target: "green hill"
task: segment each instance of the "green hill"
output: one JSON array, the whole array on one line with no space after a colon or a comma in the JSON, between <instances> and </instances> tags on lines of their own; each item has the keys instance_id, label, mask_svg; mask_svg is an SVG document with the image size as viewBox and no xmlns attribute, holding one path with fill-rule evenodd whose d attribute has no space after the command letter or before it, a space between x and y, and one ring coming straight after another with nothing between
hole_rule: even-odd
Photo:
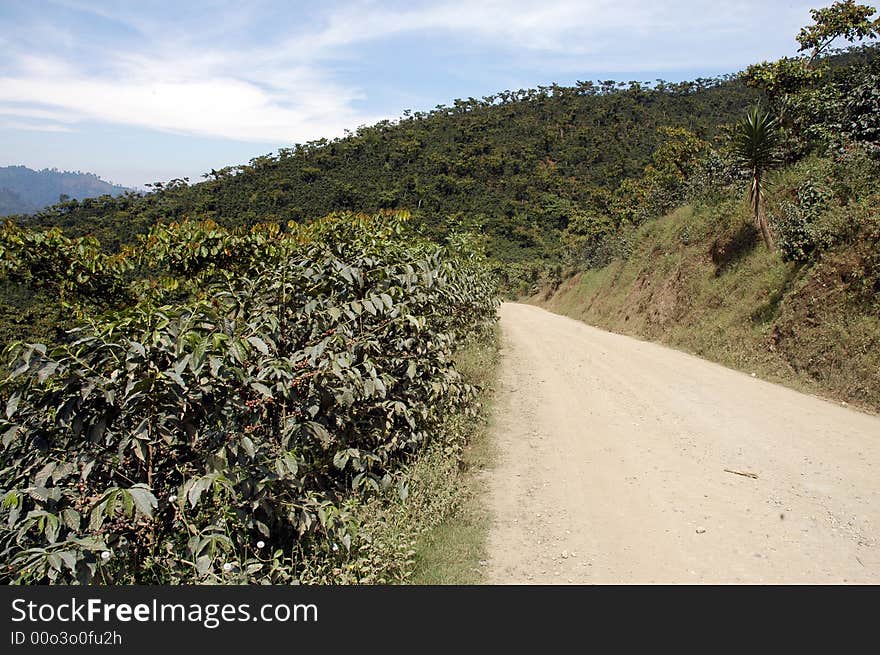
<instances>
[{"instance_id":1,"label":"green hill","mask_svg":"<svg viewBox=\"0 0 880 655\"><path fill-rule=\"evenodd\" d=\"M201 183L190 185L175 179L144 197L133 195L65 203L22 223L37 226L61 225L73 235L93 233L109 245L130 240L159 220L212 219L227 227L264 221L304 221L338 210L372 211L398 208L411 210L430 235L443 237L452 224L463 223L488 235L490 254L505 260L527 260L554 256L560 232L567 224L566 208L604 209L621 181L639 174L663 138L660 127L681 127L708 141L720 135L720 125L734 120L759 95L737 79L703 79L679 84L658 83L651 89L637 83L585 82L574 87L550 86L518 91L506 91L481 99L456 100L427 113L405 111L403 119L360 128L345 138L306 143L251 160L250 164L211 171Z\"/></svg>"}]
</instances>

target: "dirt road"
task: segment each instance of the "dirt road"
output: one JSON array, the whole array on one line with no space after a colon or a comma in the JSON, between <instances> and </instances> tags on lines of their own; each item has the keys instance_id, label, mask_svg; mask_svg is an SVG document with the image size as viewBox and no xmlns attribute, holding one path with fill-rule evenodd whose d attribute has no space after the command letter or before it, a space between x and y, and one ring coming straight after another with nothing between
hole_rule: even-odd
<instances>
[{"instance_id":1,"label":"dirt road","mask_svg":"<svg viewBox=\"0 0 880 655\"><path fill-rule=\"evenodd\" d=\"M495 516L489 539L488 583L680 583L731 582L804 583L880 582L880 419L775 385L674 350L603 331L531 306L509 303L502 306L503 360L493 431L499 462L490 474L491 506Z\"/></svg>"}]
</instances>

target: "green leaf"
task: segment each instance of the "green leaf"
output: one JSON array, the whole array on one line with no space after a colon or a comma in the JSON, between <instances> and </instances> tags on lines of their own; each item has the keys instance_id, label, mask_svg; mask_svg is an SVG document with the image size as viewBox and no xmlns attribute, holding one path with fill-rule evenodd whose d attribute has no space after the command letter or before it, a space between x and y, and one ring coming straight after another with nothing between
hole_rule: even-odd
<instances>
[{"instance_id":1,"label":"green leaf","mask_svg":"<svg viewBox=\"0 0 880 655\"><path fill-rule=\"evenodd\" d=\"M192 358L192 354L187 354L176 363L173 368L175 372L178 376L182 375Z\"/></svg>"},{"instance_id":2,"label":"green leaf","mask_svg":"<svg viewBox=\"0 0 880 655\"><path fill-rule=\"evenodd\" d=\"M64 561L58 554L54 553L49 553L46 558L48 563L51 568L57 571L60 571L64 562Z\"/></svg>"},{"instance_id":3,"label":"green leaf","mask_svg":"<svg viewBox=\"0 0 880 655\"><path fill-rule=\"evenodd\" d=\"M76 532L80 529L81 519L80 513L74 509L69 508L61 511L61 518L64 524L71 530Z\"/></svg>"},{"instance_id":4,"label":"green leaf","mask_svg":"<svg viewBox=\"0 0 880 655\"><path fill-rule=\"evenodd\" d=\"M11 395L8 400L6 406L6 415L7 419L11 419L17 410L21 399L21 394L16 392Z\"/></svg>"},{"instance_id":5,"label":"green leaf","mask_svg":"<svg viewBox=\"0 0 880 655\"><path fill-rule=\"evenodd\" d=\"M212 485L212 479L207 476L195 480L187 495L189 501L192 507L195 508L203 492L207 490Z\"/></svg>"},{"instance_id":6,"label":"green leaf","mask_svg":"<svg viewBox=\"0 0 880 655\"><path fill-rule=\"evenodd\" d=\"M41 486L37 486L29 489L29 494L35 499L42 502L45 502L49 500L49 493L47 489Z\"/></svg>"},{"instance_id":7,"label":"green leaf","mask_svg":"<svg viewBox=\"0 0 880 655\"><path fill-rule=\"evenodd\" d=\"M211 567L211 557L204 555L197 558L196 562L196 566L197 572L201 575L205 575Z\"/></svg>"},{"instance_id":8,"label":"green leaf","mask_svg":"<svg viewBox=\"0 0 880 655\"><path fill-rule=\"evenodd\" d=\"M129 488L128 491L133 501L135 506L140 513L148 517L152 518L154 509L158 507L158 501L149 488L143 484L138 484Z\"/></svg>"},{"instance_id":9,"label":"green leaf","mask_svg":"<svg viewBox=\"0 0 880 655\"><path fill-rule=\"evenodd\" d=\"M104 512L105 508L105 504L99 504L92 509L90 513L89 530L94 533L98 531L103 524L105 516Z\"/></svg>"},{"instance_id":10,"label":"green leaf","mask_svg":"<svg viewBox=\"0 0 880 655\"><path fill-rule=\"evenodd\" d=\"M75 551L56 551L56 555L61 559L71 572L75 572L78 558Z\"/></svg>"},{"instance_id":11,"label":"green leaf","mask_svg":"<svg viewBox=\"0 0 880 655\"><path fill-rule=\"evenodd\" d=\"M324 426L315 422L308 422L306 426L313 436L317 437L320 442L326 445L328 445L334 441L334 439Z\"/></svg>"},{"instance_id":12,"label":"green leaf","mask_svg":"<svg viewBox=\"0 0 880 655\"><path fill-rule=\"evenodd\" d=\"M45 487L46 483L56 467L56 464L54 462L46 465L35 475L34 480L34 484L38 487Z\"/></svg>"},{"instance_id":13,"label":"green leaf","mask_svg":"<svg viewBox=\"0 0 880 655\"><path fill-rule=\"evenodd\" d=\"M180 374L173 370L164 371L164 375L170 379L183 389L186 390L187 386Z\"/></svg>"},{"instance_id":14,"label":"green leaf","mask_svg":"<svg viewBox=\"0 0 880 655\"><path fill-rule=\"evenodd\" d=\"M2 440L2 444L4 448L9 446L12 442L16 436L19 429L17 425L12 425L3 433Z\"/></svg>"},{"instance_id":15,"label":"green leaf","mask_svg":"<svg viewBox=\"0 0 880 655\"><path fill-rule=\"evenodd\" d=\"M349 460L349 456L347 450L339 451L334 455L333 462L334 466L343 471L345 467Z\"/></svg>"},{"instance_id":16,"label":"green leaf","mask_svg":"<svg viewBox=\"0 0 880 655\"><path fill-rule=\"evenodd\" d=\"M37 375L38 382L41 384L49 377L55 373L58 368L58 364L55 362L48 362L41 367L38 372Z\"/></svg>"},{"instance_id":17,"label":"green leaf","mask_svg":"<svg viewBox=\"0 0 880 655\"><path fill-rule=\"evenodd\" d=\"M246 340L253 345L262 355L269 355L270 350L267 344L260 338L256 336L251 336Z\"/></svg>"},{"instance_id":18,"label":"green leaf","mask_svg":"<svg viewBox=\"0 0 880 655\"><path fill-rule=\"evenodd\" d=\"M54 543L57 541L61 525L60 520L55 516L47 513L46 518L45 536L50 543Z\"/></svg>"},{"instance_id":19,"label":"green leaf","mask_svg":"<svg viewBox=\"0 0 880 655\"><path fill-rule=\"evenodd\" d=\"M21 511L20 507L12 507L9 511L7 522L8 527L11 529L14 527L20 517Z\"/></svg>"}]
</instances>

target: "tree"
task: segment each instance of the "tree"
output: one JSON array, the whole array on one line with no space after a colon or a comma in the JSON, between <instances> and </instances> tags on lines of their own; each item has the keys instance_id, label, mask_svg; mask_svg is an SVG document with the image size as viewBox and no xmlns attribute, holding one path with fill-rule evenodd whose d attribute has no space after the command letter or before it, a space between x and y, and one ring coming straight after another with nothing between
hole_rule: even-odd
<instances>
[{"instance_id":1,"label":"tree","mask_svg":"<svg viewBox=\"0 0 880 655\"><path fill-rule=\"evenodd\" d=\"M844 101L849 96L852 75L833 68L826 56L829 48L836 39L844 39L850 43L880 36L880 18L874 20L875 8L848 0L841 0L825 8L811 10L813 23L802 28L796 38L800 45L799 52L807 54L749 66L744 77L747 85L764 90L768 98L769 105L789 133L788 150L803 154L812 142L833 142L840 134L839 119L845 110ZM856 71L854 66L849 66L849 73Z\"/></svg>"},{"instance_id":2,"label":"tree","mask_svg":"<svg viewBox=\"0 0 880 655\"><path fill-rule=\"evenodd\" d=\"M768 249L773 249L773 242L764 206L764 175L778 164L779 160L777 150L781 139L777 119L761 107L756 105L748 113L734 128L732 134L732 147L734 155L744 167L748 168L751 176L749 199L756 225L760 230Z\"/></svg>"},{"instance_id":3,"label":"tree","mask_svg":"<svg viewBox=\"0 0 880 655\"><path fill-rule=\"evenodd\" d=\"M797 37L800 44L799 53L811 49L810 62L815 61L836 38L843 38L850 42L880 36L880 19L872 19L876 8L866 5L857 4L852 0L841 0L826 8L810 10L814 24L801 29Z\"/></svg>"}]
</instances>

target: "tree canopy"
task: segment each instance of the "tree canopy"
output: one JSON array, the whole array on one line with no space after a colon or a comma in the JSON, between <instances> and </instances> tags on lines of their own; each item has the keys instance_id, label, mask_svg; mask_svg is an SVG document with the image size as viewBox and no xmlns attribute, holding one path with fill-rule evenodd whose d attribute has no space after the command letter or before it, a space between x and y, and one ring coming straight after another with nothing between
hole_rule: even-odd
<instances>
[{"instance_id":1,"label":"tree canopy","mask_svg":"<svg viewBox=\"0 0 880 655\"><path fill-rule=\"evenodd\" d=\"M799 52L811 50L810 59L815 61L837 38L842 38L851 43L857 40L876 38L880 33L880 18L872 19L877 9L868 5L856 4L854 0L840 0L829 7L811 10L813 24L802 28L796 38L800 45Z\"/></svg>"}]
</instances>

